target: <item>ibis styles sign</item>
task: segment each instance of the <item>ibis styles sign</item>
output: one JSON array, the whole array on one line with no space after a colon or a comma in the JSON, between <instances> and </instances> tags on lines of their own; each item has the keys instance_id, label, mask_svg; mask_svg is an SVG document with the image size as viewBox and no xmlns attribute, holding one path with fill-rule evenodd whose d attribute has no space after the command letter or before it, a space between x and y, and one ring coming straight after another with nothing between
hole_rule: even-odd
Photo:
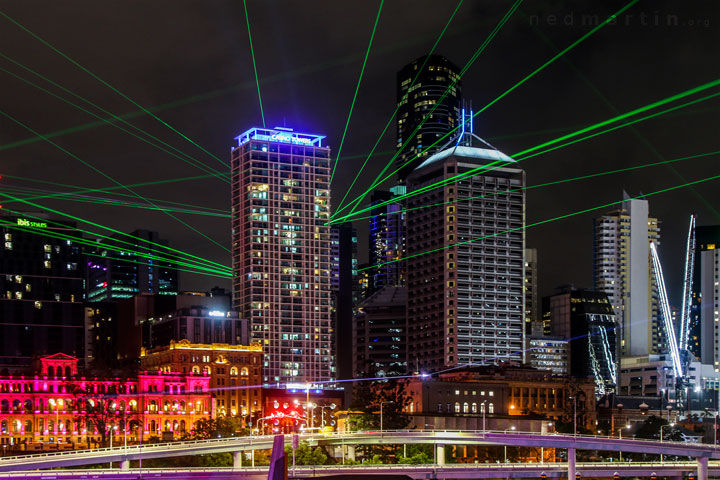
<instances>
[{"instance_id":1,"label":"ibis styles sign","mask_svg":"<svg viewBox=\"0 0 720 480\"><path fill-rule=\"evenodd\" d=\"M18 226L38 228L47 228L48 226L49 225L45 222L41 222L33 220L31 220L23 218L18 218L17 220L17 224Z\"/></svg>"}]
</instances>

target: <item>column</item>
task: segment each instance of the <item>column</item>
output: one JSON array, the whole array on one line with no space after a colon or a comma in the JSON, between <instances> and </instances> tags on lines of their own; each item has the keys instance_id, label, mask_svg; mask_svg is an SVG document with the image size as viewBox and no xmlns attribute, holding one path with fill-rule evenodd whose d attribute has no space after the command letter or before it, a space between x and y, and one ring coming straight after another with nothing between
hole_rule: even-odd
<instances>
[{"instance_id":1,"label":"column","mask_svg":"<svg viewBox=\"0 0 720 480\"><path fill-rule=\"evenodd\" d=\"M233 452L233 468L241 468L242 466L242 451L237 451Z\"/></svg>"},{"instance_id":2,"label":"column","mask_svg":"<svg viewBox=\"0 0 720 480\"><path fill-rule=\"evenodd\" d=\"M708 480L708 457L697 457L697 468L698 480Z\"/></svg>"},{"instance_id":3,"label":"column","mask_svg":"<svg viewBox=\"0 0 720 480\"><path fill-rule=\"evenodd\" d=\"M125 459L120 462L120 470L125 471L129 470L130 468L130 461L127 459Z\"/></svg>"},{"instance_id":4,"label":"column","mask_svg":"<svg viewBox=\"0 0 720 480\"><path fill-rule=\"evenodd\" d=\"M576 453L575 448L568 448L567 452L568 474L568 480L574 480L576 477Z\"/></svg>"},{"instance_id":5,"label":"column","mask_svg":"<svg viewBox=\"0 0 720 480\"><path fill-rule=\"evenodd\" d=\"M437 445L436 446L437 460L437 464L440 465L445 465L445 452L444 445L440 444L439 444ZM706 480L708 479L703 479Z\"/></svg>"}]
</instances>

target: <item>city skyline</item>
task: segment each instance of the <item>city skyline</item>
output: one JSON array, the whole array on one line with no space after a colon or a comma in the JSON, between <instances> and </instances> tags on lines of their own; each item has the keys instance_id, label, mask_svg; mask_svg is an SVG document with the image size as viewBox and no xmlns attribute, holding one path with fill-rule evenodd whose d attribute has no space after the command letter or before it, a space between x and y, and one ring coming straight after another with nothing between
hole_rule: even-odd
<instances>
[{"instance_id":1,"label":"city skyline","mask_svg":"<svg viewBox=\"0 0 720 480\"><path fill-rule=\"evenodd\" d=\"M65 35L72 24L71 11L57 13L67 21L52 25L9 3L0 10L144 106L152 107L196 95L205 95L159 111L158 115L226 163L228 141L251 125L261 124L243 10L228 4L201 13L189 30L203 36L204 44L181 35L189 5L171 14L177 25L153 9L131 19L119 11L117 29L131 24L145 34L118 44L112 31L97 37L112 60L96 54L78 37ZM641 3L632 7L638 20L606 27L475 119L475 132L509 154L714 79L708 41L715 32L699 20L714 18L710 7L653 6L683 19L696 18L695 25L642 24L639 14L646 11ZM284 9L287 15L273 16L260 4L249 2L248 10L268 128L279 125L326 134L335 159L375 15L376 5L352 6L353 35L344 35L339 45L327 45L314 35L302 35L288 18L306 18L308 13L289 3ZM523 162L530 185L714 151L711 126L717 119L716 99L651 120L600 137ZM402 66L428 52L455 7L426 4L406 12L418 18L394 34L400 6L384 6L342 150L333 189L344 193L396 104L395 77ZM15 95L2 99L3 157L0 186L62 191L67 188L37 184L18 177L96 188L113 185L57 148L42 141L15 145L33 136L6 115L43 134L97 120L3 72L2 81ZM463 98L480 108L593 27L581 24L582 14L608 15L626 5L619 2L603 8L584 5L566 13L558 3L541 12L534 4L522 5L462 78ZM528 191L528 224L620 199L623 188L633 196L709 176L716 157L707 157ZM52 137L61 147L126 184L204 173L107 126ZM592 213L528 229L528 247L538 248L539 294L549 294L558 284L571 283L587 287L592 285ZM131 104L2 17L7 46L1 67L71 99L69 94L47 84L8 59L15 60L119 115L138 108ZM670 302L678 303L682 263L677 252L683 248L685 217L696 211L699 226L720 223L713 208L718 194L710 183L649 198L650 210L665 229L660 254L670 283ZM229 266L229 255L219 246L158 212L50 199L36 202L126 231L142 228L157 231L178 248ZM485 7L462 5L435 51L462 67L506 11L510 4ZM138 188L145 196L229 211L227 188L218 179L202 179L182 184ZM184 221L225 247L229 247L229 224L224 218L179 214ZM137 125L215 168L224 168L214 158L143 117ZM372 159L352 194L359 195L391 156L396 142L391 128L377 147L380 157ZM189 56L158 55L167 43L145 40L156 28L167 33L165 42L176 41ZM230 282L180 273L180 288L197 289ZM330 29L342 29L344 18L337 7L329 6ZM366 253L366 221L356 221L362 262ZM290 40L312 55L280 56ZM90 35L97 31L100 21L77 24L75 31ZM107 12L87 7L86 16L100 20ZM219 32L205 31L220 16L224 16ZM677 68L691 68L693 75L671 76ZM125 58L130 69L117 69L117 58ZM648 69L639 68L634 59L643 58ZM551 11L563 20L552 26ZM109 153L105 145L123 146ZM164 75L176 69L186 75ZM342 197L334 195L333 210ZM282 67L270 60L282 57ZM6 197L0 203L13 206Z\"/></svg>"}]
</instances>

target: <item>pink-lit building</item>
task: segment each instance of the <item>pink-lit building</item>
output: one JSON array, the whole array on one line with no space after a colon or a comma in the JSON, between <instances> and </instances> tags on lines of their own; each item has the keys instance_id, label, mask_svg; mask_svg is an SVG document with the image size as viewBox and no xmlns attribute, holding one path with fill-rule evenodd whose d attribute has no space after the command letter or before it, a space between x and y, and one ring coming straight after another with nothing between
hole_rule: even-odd
<instances>
[{"instance_id":1,"label":"pink-lit building","mask_svg":"<svg viewBox=\"0 0 720 480\"><path fill-rule=\"evenodd\" d=\"M134 443L147 440L151 436L166 438L191 430L196 420L214 417L214 405L210 392L210 376L206 374L154 373L141 372L136 378L91 378L83 376L77 371L78 358L59 353L38 359L34 376L0 376L0 444L4 450L24 449L28 450L81 448L100 443L102 439L98 427L105 426L106 433L112 431L113 442L123 443L127 424L127 442ZM105 403L109 406L99 413L96 401Z\"/></svg>"}]
</instances>

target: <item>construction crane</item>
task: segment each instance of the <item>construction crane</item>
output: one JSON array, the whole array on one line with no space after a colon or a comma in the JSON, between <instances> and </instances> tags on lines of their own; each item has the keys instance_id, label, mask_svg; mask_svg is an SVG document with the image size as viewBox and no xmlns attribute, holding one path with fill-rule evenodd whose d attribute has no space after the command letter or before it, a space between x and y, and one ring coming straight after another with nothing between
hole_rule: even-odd
<instances>
[{"instance_id":1,"label":"construction crane","mask_svg":"<svg viewBox=\"0 0 720 480\"><path fill-rule=\"evenodd\" d=\"M685 273L684 277L682 306L679 329L679 349L682 351L688 350L689 333L691 325L691 320L692 284L694 273L695 252L696 246L695 228L696 218L693 213L690 218L686 249L685 268ZM686 364L684 373L687 374L687 366Z\"/></svg>"},{"instance_id":2,"label":"construction crane","mask_svg":"<svg viewBox=\"0 0 720 480\"><path fill-rule=\"evenodd\" d=\"M661 266L655 242L651 242L650 245L651 258L653 263L654 271L657 283L660 307L663 319L663 325L666 333L668 346L677 387L680 379L683 377L683 370L674 326L672 320L671 311Z\"/></svg>"}]
</instances>

